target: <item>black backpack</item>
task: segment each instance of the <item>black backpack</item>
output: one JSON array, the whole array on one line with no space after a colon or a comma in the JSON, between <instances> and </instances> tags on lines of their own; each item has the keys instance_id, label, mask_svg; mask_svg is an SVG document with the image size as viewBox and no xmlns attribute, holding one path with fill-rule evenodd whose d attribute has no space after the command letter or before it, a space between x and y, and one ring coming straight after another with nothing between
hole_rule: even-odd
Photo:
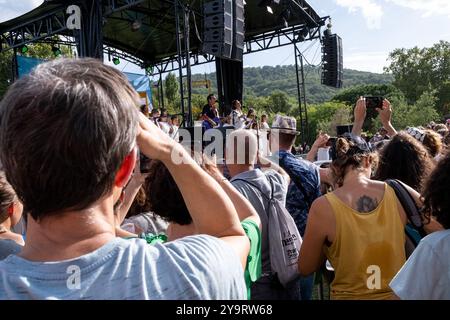
<instances>
[{"instance_id":1,"label":"black backpack","mask_svg":"<svg viewBox=\"0 0 450 320\"><path fill-rule=\"evenodd\" d=\"M393 188L406 214L408 219L408 223L405 227L405 231L406 239L405 247L406 259L410 256L414 250L418 245L421 239L427 235L427 234L423 227L423 223L421 215L415 201L401 181L394 179L390 179L385 181L389 186Z\"/></svg>"}]
</instances>

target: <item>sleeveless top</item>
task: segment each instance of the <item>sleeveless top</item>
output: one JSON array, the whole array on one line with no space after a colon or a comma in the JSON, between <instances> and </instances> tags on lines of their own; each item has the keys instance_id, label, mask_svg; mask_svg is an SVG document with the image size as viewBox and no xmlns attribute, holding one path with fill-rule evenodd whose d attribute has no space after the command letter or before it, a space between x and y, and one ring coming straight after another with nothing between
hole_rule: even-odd
<instances>
[{"instance_id":1,"label":"sleeveless top","mask_svg":"<svg viewBox=\"0 0 450 320\"><path fill-rule=\"evenodd\" d=\"M324 246L324 253L335 270L335 277L331 285L331 299L388 299L392 297L392 292L389 286L390 282L405 262L405 242L404 227L398 211L395 191L385 183L385 190L383 198L376 209L367 213L360 213L346 204L333 193L329 193L325 195L333 209L336 220L336 238L330 247Z\"/></svg>"}]
</instances>

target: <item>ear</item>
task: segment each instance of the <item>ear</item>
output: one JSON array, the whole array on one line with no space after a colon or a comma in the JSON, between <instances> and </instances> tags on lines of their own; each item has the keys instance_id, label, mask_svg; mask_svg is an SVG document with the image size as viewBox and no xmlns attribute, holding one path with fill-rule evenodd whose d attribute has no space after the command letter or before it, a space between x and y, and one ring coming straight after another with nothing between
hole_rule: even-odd
<instances>
[{"instance_id":1,"label":"ear","mask_svg":"<svg viewBox=\"0 0 450 320\"><path fill-rule=\"evenodd\" d=\"M137 155L136 154L136 148L132 148L134 149L126 156L119 169L116 175L115 180L115 186L121 188L125 186L129 180L134 169L136 164Z\"/></svg>"},{"instance_id":2,"label":"ear","mask_svg":"<svg viewBox=\"0 0 450 320\"><path fill-rule=\"evenodd\" d=\"M10 205L7 210L8 210L8 216L11 218L14 213L14 203L10 204Z\"/></svg>"}]
</instances>

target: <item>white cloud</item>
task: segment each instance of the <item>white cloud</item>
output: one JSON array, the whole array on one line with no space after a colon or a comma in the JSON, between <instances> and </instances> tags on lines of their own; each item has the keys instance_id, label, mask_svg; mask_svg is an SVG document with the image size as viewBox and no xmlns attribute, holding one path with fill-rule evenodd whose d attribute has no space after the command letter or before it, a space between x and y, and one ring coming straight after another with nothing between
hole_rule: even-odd
<instances>
[{"instance_id":1,"label":"white cloud","mask_svg":"<svg viewBox=\"0 0 450 320\"><path fill-rule=\"evenodd\" d=\"M348 53L343 55L344 63L344 68L377 73L383 73L383 67L387 65L388 52L376 51L378 52L368 52Z\"/></svg>"},{"instance_id":2,"label":"white cloud","mask_svg":"<svg viewBox=\"0 0 450 320\"><path fill-rule=\"evenodd\" d=\"M383 10L381 6L372 0L357 0L359 1L351 0L334 0L338 5L347 8L350 13L358 14L361 13L364 18L369 29L381 29L381 19L383 15Z\"/></svg>"},{"instance_id":3,"label":"white cloud","mask_svg":"<svg viewBox=\"0 0 450 320\"><path fill-rule=\"evenodd\" d=\"M395 4L399 6L405 7L410 9L423 12L423 16L426 17L437 15L446 15L450 17L450 0L385 0L386 2L390 2Z\"/></svg>"},{"instance_id":4,"label":"white cloud","mask_svg":"<svg viewBox=\"0 0 450 320\"><path fill-rule=\"evenodd\" d=\"M15 18L28 12L32 10L42 4L45 0L22 0L18 1L16 0L0 0L0 23Z\"/></svg>"}]
</instances>

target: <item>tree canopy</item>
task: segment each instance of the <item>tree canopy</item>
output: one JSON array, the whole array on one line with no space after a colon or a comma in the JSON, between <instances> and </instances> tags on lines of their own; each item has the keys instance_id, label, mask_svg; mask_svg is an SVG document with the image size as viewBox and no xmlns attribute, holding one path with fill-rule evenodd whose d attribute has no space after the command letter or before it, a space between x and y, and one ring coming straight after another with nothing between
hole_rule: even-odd
<instances>
[{"instance_id":1,"label":"tree canopy","mask_svg":"<svg viewBox=\"0 0 450 320\"><path fill-rule=\"evenodd\" d=\"M393 75L394 79L393 84L404 93L408 103L413 104L421 97L424 92L429 91L436 90L437 104L438 111L442 114L447 114L450 110L450 42L446 41L441 41L428 48L422 48L416 47L409 49L397 49L389 54L390 65L385 70Z\"/></svg>"}]
</instances>

